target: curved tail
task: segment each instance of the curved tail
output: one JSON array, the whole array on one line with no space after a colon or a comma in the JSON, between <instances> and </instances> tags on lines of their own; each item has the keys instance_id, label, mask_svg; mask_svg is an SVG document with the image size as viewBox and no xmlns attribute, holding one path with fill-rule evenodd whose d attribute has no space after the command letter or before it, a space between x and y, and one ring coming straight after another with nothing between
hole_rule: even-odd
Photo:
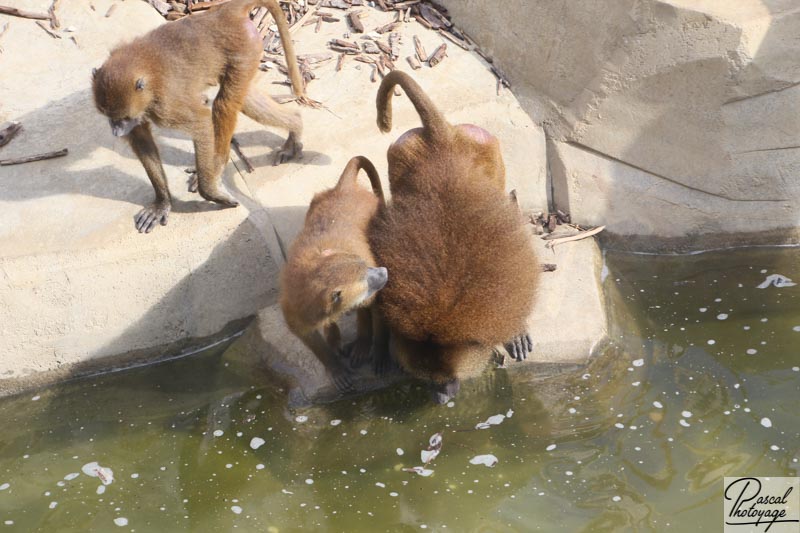
<instances>
[{"instance_id":1,"label":"curved tail","mask_svg":"<svg viewBox=\"0 0 800 533\"><path fill-rule=\"evenodd\" d=\"M281 9L277 0L258 0L257 5L267 8L276 23L284 52L286 64L294 95L301 101L306 98L305 89L305 85L301 75L294 47L289 30L288 22L282 9Z\"/></svg>"},{"instance_id":2,"label":"curved tail","mask_svg":"<svg viewBox=\"0 0 800 533\"><path fill-rule=\"evenodd\" d=\"M432 137L446 136L451 127L430 99L412 77L402 71L394 70L385 76L379 88L376 102L378 116L377 121L379 129L385 133L391 130L392 124L392 111L391 100L395 85L400 85L411 101L420 116L424 130Z\"/></svg>"},{"instance_id":3,"label":"curved tail","mask_svg":"<svg viewBox=\"0 0 800 533\"><path fill-rule=\"evenodd\" d=\"M337 188L341 186L348 186L355 185L359 170L363 169L366 173L369 179L374 193L382 203L385 202L383 191L378 172L371 161L366 156L355 156L349 160L337 184Z\"/></svg>"}]
</instances>

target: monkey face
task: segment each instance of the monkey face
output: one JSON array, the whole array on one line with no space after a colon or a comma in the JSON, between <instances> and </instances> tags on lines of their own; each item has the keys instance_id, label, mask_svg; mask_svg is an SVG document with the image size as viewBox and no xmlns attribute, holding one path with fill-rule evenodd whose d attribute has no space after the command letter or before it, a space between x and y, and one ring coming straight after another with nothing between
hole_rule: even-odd
<instances>
[{"instance_id":1,"label":"monkey face","mask_svg":"<svg viewBox=\"0 0 800 533\"><path fill-rule=\"evenodd\" d=\"M142 123L151 101L150 92L147 88L147 83L143 77L127 76L124 72L120 74L120 69L106 63L101 69L93 69L93 90L95 103L98 110L108 117L112 133L115 137L122 137L128 135L134 128Z\"/></svg>"},{"instance_id":2,"label":"monkey face","mask_svg":"<svg viewBox=\"0 0 800 533\"><path fill-rule=\"evenodd\" d=\"M331 260L323 261L318 271L318 278L326 280L327 289L319 294L321 300L320 305L328 318L336 317L352 309L369 304L377 292L385 286L388 280L388 270L384 267L370 267L358 256L347 254L339 254Z\"/></svg>"}]
</instances>

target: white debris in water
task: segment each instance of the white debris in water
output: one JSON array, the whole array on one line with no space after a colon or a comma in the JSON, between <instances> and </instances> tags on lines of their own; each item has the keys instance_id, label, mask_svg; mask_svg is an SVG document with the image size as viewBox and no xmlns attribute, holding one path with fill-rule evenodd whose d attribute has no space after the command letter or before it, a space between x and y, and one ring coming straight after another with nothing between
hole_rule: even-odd
<instances>
[{"instance_id":1,"label":"white debris in water","mask_svg":"<svg viewBox=\"0 0 800 533\"><path fill-rule=\"evenodd\" d=\"M472 458L469 462L474 465L479 465L481 464L491 468L497 465L499 461L498 461L497 457L492 454L486 454L484 455L479 455Z\"/></svg>"},{"instance_id":2,"label":"white debris in water","mask_svg":"<svg viewBox=\"0 0 800 533\"><path fill-rule=\"evenodd\" d=\"M293 495L294 493L285 489L281 489L281 492L288 495Z\"/></svg>"},{"instance_id":3,"label":"white debris in water","mask_svg":"<svg viewBox=\"0 0 800 533\"><path fill-rule=\"evenodd\" d=\"M786 277L779 274L771 274L759 285L755 288L761 289L765 289L771 285L772 285L778 288L791 287L797 285L792 280Z\"/></svg>"},{"instance_id":4,"label":"white debris in water","mask_svg":"<svg viewBox=\"0 0 800 533\"><path fill-rule=\"evenodd\" d=\"M400 456L404 455L404 451L403 449L398 447L396 450L397 455Z\"/></svg>"},{"instance_id":5,"label":"white debris in water","mask_svg":"<svg viewBox=\"0 0 800 533\"><path fill-rule=\"evenodd\" d=\"M587 380L590 379L591 375L587 373L585 374L583 374L582 377L583 380Z\"/></svg>"},{"instance_id":6,"label":"white debris in water","mask_svg":"<svg viewBox=\"0 0 800 533\"><path fill-rule=\"evenodd\" d=\"M104 485L99 485L96 490L96 492L99 496L100 495L104 494L106 490L106 486Z\"/></svg>"},{"instance_id":7,"label":"white debris in water","mask_svg":"<svg viewBox=\"0 0 800 533\"><path fill-rule=\"evenodd\" d=\"M632 363L634 367L640 367L644 365L644 359L636 359L638 360L634 360Z\"/></svg>"},{"instance_id":8,"label":"white debris in water","mask_svg":"<svg viewBox=\"0 0 800 533\"><path fill-rule=\"evenodd\" d=\"M681 413L684 418L690 418L694 415L689 411L682 411L682 413Z\"/></svg>"},{"instance_id":9,"label":"white debris in water","mask_svg":"<svg viewBox=\"0 0 800 533\"><path fill-rule=\"evenodd\" d=\"M363 429L361 431L360 429L360 434L363 435L367 435L367 430Z\"/></svg>"},{"instance_id":10,"label":"white debris in water","mask_svg":"<svg viewBox=\"0 0 800 533\"><path fill-rule=\"evenodd\" d=\"M242 437L243 436L243 432L240 431L236 433L237 438L238 437Z\"/></svg>"},{"instance_id":11,"label":"white debris in water","mask_svg":"<svg viewBox=\"0 0 800 533\"><path fill-rule=\"evenodd\" d=\"M699 308L699 310L701 313L705 313L707 310L707 308L706 307L703 307Z\"/></svg>"},{"instance_id":12,"label":"white debris in water","mask_svg":"<svg viewBox=\"0 0 800 533\"><path fill-rule=\"evenodd\" d=\"M295 421L299 423L305 423L308 419L309 418L305 415L298 415L297 417L296 415Z\"/></svg>"},{"instance_id":13,"label":"white debris in water","mask_svg":"<svg viewBox=\"0 0 800 533\"><path fill-rule=\"evenodd\" d=\"M479 423L475 426L477 430L478 429L486 429L494 425L499 425L506 418L505 415L500 414L494 415L490 417L484 422Z\"/></svg>"},{"instance_id":14,"label":"white debris in water","mask_svg":"<svg viewBox=\"0 0 800 533\"><path fill-rule=\"evenodd\" d=\"M31 398L31 401L37 401L41 399L40 395L36 395Z\"/></svg>"},{"instance_id":15,"label":"white debris in water","mask_svg":"<svg viewBox=\"0 0 800 533\"><path fill-rule=\"evenodd\" d=\"M265 465L263 464L257 464L256 467L257 470L261 470L265 468Z\"/></svg>"},{"instance_id":16,"label":"white debris in water","mask_svg":"<svg viewBox=\"0 0 800 533\"><path fill-rule=\"evenodd\" d=\"M6 525L12 525L14 524L13 520L7 520L3 523Z\"/></svg>"},{"instance_id":17,"label":"white debris in water","mask_svg":"<svg viewBox=\"0 0 800 533\"><path fill-rule=\"evenodd\" d=\"M396 492L391 492L388 494L392 497L397 497L400 495Z\"/></svg>"},{"instance_id":18,"label":"white debris in water","mask_svg":"<svg viewBox=\"0 0 800 533\"><path fill-rule=\"evenodd\" d=\"M243 509L239 506L237 505L235 505L231 507L231 511L234 513L238 515L242 513Z\"/></svg>"},{"instance_id":19,"label":"white debris in water","mask_svg":"<svg viewBox=\"0 0 800 533\"><path fill-rule=\"evenodd\" d=\"M58 504L56 501L51 501L49 505L49 509L55 509Z\"/></svg>"},{"instance_id":20,"label":"white debris in water","mask_svg":"<svg viewBox=\"0 0 800 533\"><path fill-rule=\"evenodd\" d=\"M450 401L445 405L449 408L453 408L455 405L454 401Z\"/></svg>"},{"instance_id":21,"label":"white debris in water","mask_svg":"<svg viewBox=\"0 0 800 533\"><path fill-rule=\"evenodd\" d=\"M746 353L749 355L753 355L757 354L757 350L752 348L748 349L747 348Z\"/></svg>"},{"instance_id":22,"label":"white debris in water","mask_svg":"<svg viewBox=\"0 0 800 533\"><path fill-rule=\"evenodd\" d=\"M435 449L431 450L421 450L421 461L426 464L427 464L434 460L438 456L440 449Z\"/></svg>"},{"instance_id":23,"label":"white debris in water","mask_svg":"<svg viewBox=\"0 0 800 533\"><path fill-rule=\"evenodd\" d=\"M409 468L404 468L403 471L415 473L424 477L428 477L434 473L434 471L430 469L427 469L422 466L417 466Z\"/></svg>"},{"instance_id":24,"label":"white debris in water","mask_svg":"<svg viewBox=\"0 0 800 533\"><path fill-rule=\"evenodd\" d=\"M774 451L779 451L780 449L780 447L776 445L772 445L771 444L770 449Z\"/></svg>"},{"instance_id":25,"label":"white debris in water","mask_svg":"<svg viewBox=\"0 0 800 533\"><path fill-rule=\"evenodd\" d=\"M568 410L568 411L570 414L574 414L578 411L575 408L571 407Z\"/></svg>"},{"instance_id":26,"label":"white debris in water","mask_svg":"<svg viewBox=\"0 0 800 533\"><path fill-rule=\"evenodd\" d=\"M116 526L123 527L127 525L128 525L128 519L124 517L119 517L114 519L114 522Z\"/></svg>"},{"instance_id":27,"label":"white debris in water","mask_svg":"<svg viewBox=\"0 0 800 533\"><path fill-rule=\"evenodd\" d=\"M11 487L9 483L4 483L0 485L0 491L4 491Z\"/></svg>"},{"instance_id":28,"label":"white debris in water","mask_svg":"<svg viewBox=\"0 0 800 533\"><path fill-rule=\"evenodd\" d=\"M713 345L717 342L713 339L709 339L706 344Z\"/></svg>"},{"instance_id":29,"label":"white debris in water","mask_svg":"<svg viewBox=\"0 0 800 533\"><path fill-rule=\"evenodd\" d=\"M375 484L376 486L381 488L385 488L385 484L381 482L376 482Z\"/></svg>"},{"instance_id":30,"label":"white debris in water","mask_svg":"<svg viewBox=\"0 0 800 533\"><path fill-rule=\"evenodd\" d=\"M254 450L256 450L265 444L265 440L263 438L257 437L253 437L250 442L250 447Z\"/></svg>"},{"instance_id":31,"label":"white debris in water","mask_svg":"<svg viewBox=\"0 0 800 533\"><path fill-rule=\"evenodd\" d=\"M314 482L314 480L310 478L309 478L305 480L305 483L308 485L312 485Z\"/></svg>"},{"instance_id":32,"label":"white debris in water","mask_svg":"<svg viewBox=\"0 0 800 533\"><path fill-rule=\"evenodd\" d=\"M624 429L624 424L620 423L616 423L615 426L616 427L619 429Z\"/></svg>"},{"instance_id":33,"label":"white debris in water","mask_svg":"<svg viewBox=\"0 0 800 533\"><path fill-rule=\"evenodd\" d=\"M794 366L793 368L792 366L792 371L796 372L800 372L800 367L796 366Z\"/></svg>"},{"instance_id":34,"label":"white debris in water","mask_svg":"<svg viewBox=\"0 0 800 533\"><path fill-rule=\"evenodd\" d=\"M112 469L100 466L97 462L90 462L82 466L82 472L86 475L92 477L98 477L104 485L108 485L112 483L114 478Z\"/></svg>"},{"instance_id":35,"label":"white debris in water","mask_svg":"<svg viewBox=\"0 0 800 533\"><path fill-rule=\"evenodd\" d=\"M76 472L72 473L70 473L65 476L63 480L70 481L78 477L80 474Z\"/></svg>"},{"instance_id":36,"label":"white debris in water","mask_svg":"<svg viewBox=\"0 0 800 533\"><path fill-rule=\"evenodd\" d=\"M729 315L725 313L719 313L716 318L719 320L725 320L727 319Z\"/></svg>"},{"instance_id":37,"label":"white debris in water","mask_svg":"<svg viewBox=\"0 0 800 533\"><path fill-rule=\"evenodd\" d=\"M565 471L565 475L568 476L573 476L573 472L571 471Z\"/></svg>"},{"instance_id":38,"label":"white debris in water","mask_svg":"<svg viewBox=\"0 0 800 533\"><path fill-rule=\"evenodd\" d=\"M222 436L224 433L224 431L219 429L213 432L213 436L218 437Z\"/></svg>"},{"instance_id":39,"label":"white debris in water","mask_svg":"<svg viewBox=\"0 0 800 533\"><path fill-rule=\"evenodd\" d=\"M617 495L616 495L612 497L612 501L617 502L621 501L621 497Z\"/></svg>"},{"instance_id":40,"label":"white debris in water","mask_svg":"<svg viewBox=\"0 0 800 533\"><path fill-rule=\"evenodd\" d=\"M514 413L513 409L509 409L506 414L506 418L510 418L512 417Z\"/></svg>"},{"instance_id":41,"label":"white debris in water","mask_svg":"<svg viewBox=\"0 0 800 533\"><path fill-rule=\"evenodd\" d=\"M226 469L231 469L233 466L233 464L229 463L225 465Z\"/></svg>"},{"instance_id":42,"label":"white debris in water","mask_svg":"<svg viewBox=\"0 0 800 533\"><path fill-rule=\"evenodd\" d=\"M796 332L800 332L800 325L796 326L795 326L791 329Z\"/></svg>"},{"instance_id":43,"label":"white debris in water","mask_svg":"<svg viewBox=\"0 0 800 533\"><path fill-rule=\"evenodd\" d=\"M690 425L686 420L682 419L681 418L679 422L681 426L686 427L690 427Z\"/></svg>"},{"instance_id":44,"label":"white debris in water","mask_svg":"<svg viewBox=\"0 0 800 533\"><path fill-rule=\"evenodd\" d=\"M330 425L333 426L337 426L343 422L339 419L333 419L335 420L331 420Z\"/></svg>"},{"instance_id":45,"label":"white debris in water","mask_svg":"<svg viewBox=\"0 0 800 533\"><path fill-rule=\"evenodd\" d=\"M659 409L661 409L663 408L663 404L662 403L658 401L654 401L653 404L653 406Z\"/></svg>"},{"instance_id":46,"label":"white debris in water","mask_svg":"<svg viewBox=\"0 0 800 533\"><path fill-rule=\"evenodd\" d=\"M139 474L137 473L132 473L130 477L134 479L138 478L139 476Z\"/></svg>"},{"instance_id":47,"label":"white debris in water","mask_svg":"<svg viewBox=\"0 0 800 533\"><path fill-rule=\"evenodd\" d=\"M557 445L555 444L551 444L546 447L546 451L551 451L556 449Z\"/></svg>"},{"instance_id":48,"label":"white debris in water","mask_svg":"<svg viewBox=\"0 0 800 533\"><path fill-rule=\"evenodd\" d=\"M632 382L631 385L635 387L637 387L642 383L639 381L635 381L637 382Z\"/></svg>"},{"instance_id":49,"label":"white debris in water","mask_svg":"<svg viewBox=\"0 0 800 533\"><path fill-rule=\"evenodd\" d=\"M770 419L766 417L763 417L760 422L763 427L768 428L772 427L772 423Z\"/></svg>"}]
</instances>

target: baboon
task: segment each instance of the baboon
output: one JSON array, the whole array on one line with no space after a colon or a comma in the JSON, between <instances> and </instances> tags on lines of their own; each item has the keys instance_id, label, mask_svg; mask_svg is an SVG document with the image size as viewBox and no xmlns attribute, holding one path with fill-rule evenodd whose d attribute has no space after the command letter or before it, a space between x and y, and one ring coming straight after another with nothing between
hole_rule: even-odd
<instances>
[{"instance_id":1,"label":"baboon","mask_svg":"<svg viewBox=\"0 0 800 533\"><path fill-rule=\"evenodd\" d=\"M350 356L355 364L386 344L381 325L372 305L375 295L387 282L388 273L386 268L378 266L369 247L366 233L370 221L384 200L379 176L373 165L366 157L358 156L350 160L334 188L316 194L312 200L301 232L290 248L286 264L281 274L281 307L288 326L316 355L331 375L338 389L343 392L352 386L348 369L341 356L340 335L336 322L342 314L357 308L358 334ZM358 185L356 180L360 169L365 169L372 186L372 192Z\"/></svg>"},{"instance_id":2,"label":"baboon","mask_svg":"<svg viewBox=\"0 0 800 533\"><path fill-rule=\"evenodd\" d=\"M93 94L97 109L109 118L113 136L125 137L144 167L155 191L155 202L135 215L135 227L140 232L149 233L157 223L166 226L172 203L158 149L152 134L150 123L191 134L195 149L197 186L202 197L226 207L233 207L239 204L225 189L220 178L229 154L231 140L239 111L263 124L286 128L290 132L274 163L278 164L301 153L302 119L297 111L284 109L268 95L257 90L252 83L263 52L262 41L248 14L255 5L267 7L278 27L294 94L299 102L308 103L285 16L275 0L232 0L206 13L192 15L163 25L129 43L115 48L102 66L93 71ZM204 104L203 91L210 85L220 85L211 110Z\"/></svg>"},{"instance_id":3,"label":"baboon","mask_svg":"<svg viewBox=\"0 0 800 533\"><path fill-rule=\"evenodd\" d=\"M444 403L458 392L459 380L484 370L495 347L503 344L514 358L522 361L533 348L525 323L532 309L539 268L528 232L505 192L505 170L497 139L481 128L467 124L453 126L448 123L415 81L406 74L395 70L383 79L377 96L378 126L384 132L391 130L391 97L395 84L402 87L420 115L423 126L404 133L388 149L389 178L391 201L380 208L369 229L369 241L376 259L393 273L376 302L387 327L391 330L389 352L410 374L431 382L435 401Z\"/></svg>"}]
</instances>

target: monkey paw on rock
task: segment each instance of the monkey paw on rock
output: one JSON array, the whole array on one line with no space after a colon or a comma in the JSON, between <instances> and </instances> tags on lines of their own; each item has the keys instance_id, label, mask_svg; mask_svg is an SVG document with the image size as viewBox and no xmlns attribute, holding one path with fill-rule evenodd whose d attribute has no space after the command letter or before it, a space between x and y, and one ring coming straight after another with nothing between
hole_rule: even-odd
<instances>
[{"instance_id":1,"label":"monkey paw on rock","mask_svg":"<svg viewBox=\"0 0 800 533\"><path fill-rule=\"evenodd\" d=\"M350 371L345 367L344 367L332 372L331 376L336 387L339 393L345 393L351 391L353 387L353 384Z\"/></svg>"},{"instance_id":2,"label":"monkey paw on rock","mask_svg":"<svg viewBox=\"0 0 800 533\"><path fill-rule=\"evenodd\" d=\"M349 362L350 368L357 368L364 364L370 357L371 342L369 338L360 338L355 340L352 344L345 348L345 352L349 354L348 358Z\"/></svg>"},{"instance_id":3,"label":"monkey paw on rock","mask_svg":"<svg viewBox=\"0 0 800 533\"><path fill-rule=\"evenodd\" d=\"M162 225L166 225L168 221L168 217L171 210L171 204L168 202L164 203L155 203L141 210L134 218L136 229L141 233L150 233L158 222Z\"/></svg>"},{"instance_id":4,"label":"monkey paw on rock","mask_svg":"<svg viewBox=\"0 0 800 533\"><path fill-rule=\"evenodd\" d=\"M302 153L303 148L303 144L295 140L292 133L290 133L289 137L281 149L276 154L273 160L273 166L277 166L281 164L297 157Z\"/></svg>"}]
</instances>

